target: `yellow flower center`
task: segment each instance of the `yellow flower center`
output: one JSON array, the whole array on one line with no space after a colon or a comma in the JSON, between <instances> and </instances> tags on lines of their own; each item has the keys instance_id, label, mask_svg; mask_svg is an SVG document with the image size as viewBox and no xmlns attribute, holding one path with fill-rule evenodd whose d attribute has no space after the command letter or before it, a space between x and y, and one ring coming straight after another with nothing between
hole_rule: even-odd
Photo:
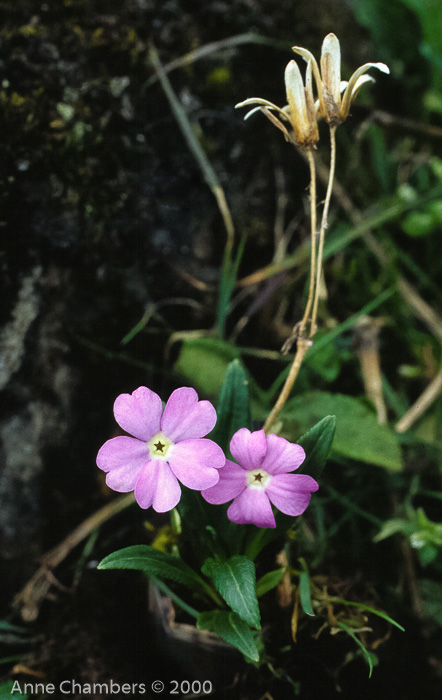
<instances>
[{"instance_id":1,"label":"yellow flower center","mask_svg":"<svg viewBox=\"0 0 442 700\"><path fill-rule=\"evenodd\" d=\"M247 472L247 484L249 488L254 489L261 490L265 490L272 476L265 471L261 469L256 469Z\"/></svg>"},{"instance_id":2,"label":"yellow flower center","mask_svg":"<svg viewBox=\"0 0 442 700\"><path fill-rule=\"evenodd\" d=\"M147 445L151 459L167 459L170 455L170 451L173 446L173 442L161 433L157 433L147 444Z\"/></svg>"}]
</instances>

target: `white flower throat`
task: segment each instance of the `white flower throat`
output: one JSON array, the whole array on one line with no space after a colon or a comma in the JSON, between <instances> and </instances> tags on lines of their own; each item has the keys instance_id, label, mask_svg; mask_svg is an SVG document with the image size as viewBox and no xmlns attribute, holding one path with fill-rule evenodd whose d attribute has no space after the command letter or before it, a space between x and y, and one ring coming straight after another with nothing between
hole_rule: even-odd
<instances>
[{"instance_id":1,"label":"white flower throat","mask_svg":"<svg viewBox=\"0 0 442 700\"><path fill-rule=\"evenodd\" d=\"M265 490L272 476L262 469L256 469L247 472L247 484L248 488L259 490Z\"/></svg>"},{"instance_id":2,"label":"white flower throat","mask_svg":"<svg viewBox=\"0 0 442 700\"><path fill-rule=\"evenodd\" d=\"M153 459L166 459L170 457L170 453L173 447L174 443L162 433L159 433L154 436L151 439L147 444L150 456Z\"/></svg>"}]
</instances>

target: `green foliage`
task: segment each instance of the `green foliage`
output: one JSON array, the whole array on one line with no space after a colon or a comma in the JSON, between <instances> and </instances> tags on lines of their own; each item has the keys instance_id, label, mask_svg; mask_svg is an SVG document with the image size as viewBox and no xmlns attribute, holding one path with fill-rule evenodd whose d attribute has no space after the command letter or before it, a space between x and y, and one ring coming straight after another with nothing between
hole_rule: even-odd
<instances>
[{"instance_id":1,"label":"green foliage","mask_svg":"<svg viewBox=\"0 0 442 700\"><path fill-rule=\"evenodd\" d=\"M423 509L421 508L414 510L408 506L408 518L395 518L386 521L380 531L375 538L375 541L379 542L395 534L400 533L407 537L412 547L417 550L420 562L424 566L432 563L442 550L442 523L437 523L428 519Z\"/></svg>"},{"instance_id":2,"label":"green foliage","mask_svg":"<svg viewBox=\"0 0 442 700\"><path fill-rule=\"evenodd\" d=\"M231 250L226 246L226 248L221 271L218 308L217 312L216 329L222 339L224 336L227 317L230 310L230 303L233 290L236 283L239 265L241 261L245 246L245 238L242 238L235 256L232 256Z\"/></svg>"},{"instance_id":3,"label":"green foliage","mask_svg":"<svg viewBox=\"0 0 442 700\"><path fill-rule=\"evenodd\" d=\"M306 454L306 458L300 468L301 471L317 479L320 477L331 449L336 429L336 416L326 416L315 425L297 441L304 449Z\"/></svg>"},{"instance_id":4,"label":"green foliage","mask_svg":"<svg viewBox=\"0 0 442 700\"><path fill-rule=\"evenodd\" d=\"M306 367L310 368L326 382L334 382L338 377L341 369L342 361L342 353L339 352L336 346L332 341L323 344L319 342L326 337L318 333L317 341L321 344L314 348L314 351L307 355L305 362Z\"/></svg>"},{"instance_id":5,"label":"green foliage","mask_svg":"<svg viewBox=\"0 0 442 700\"><path fill-rule=\"evenodd\" d=\"M31 631L29 628L13 624L4 619L0 621L0 643L3 643L23 646L29 644L29 639Z\"/></svg>"},{"instance_id":6,"label":"green foliage","mask_svg":"<svg viewBox=\"0 0 442 700\"><path fill-rule=\"evenodd\" d=\"M300 602L303 610L306 614L310 616L314 616L314 612L312 606L310 588L310 580L309 575L307 570L305 570L300 572L299 577Z\"/></svg>"},{"instance_id":7,"label":"green foliage","mask_svg":"<svg viewBox=\"0 0 442 700\"><path fill-rule=\"evenodd\" d=\"M414 12L418 18L421 26L424 43L420 46L422 54L431 62L433 69L433 85L440 91L441 84L440 80L442 76L442 15L439 0L400 0L403 4Z\"/></svg>"},{"instance_id":8,"label":"green foliage","mask_svg":"<svg viewBox=\"0 0 442 700\"><path fill-rule=\"evenodd\" d=\"M397 622L384 612L373 607L360 602L350 601L337 598L334 597L329 600L334 603L340 603L346 606L352 606L358 608L358 610L371 613L385 620L402 631L405 631L404 627L403 627Z\"/></svg>"},{"instance_id":9,"label":"green foliage","mask_svg":"<svg viewBox=\"0 0 442 700\"><path fill-rule=\"evenodd\" d=\"M417 18L413 17L413 13L406 7L406 3L401 0L391 0L387 3L382 0L356 0L353 6L357 19L361 24L369 29L377 51L381 51L381 58L387 62L395 62L402 61L407 65L417 58L418 54L416 38L419 31Z\"/></svg>"},{"instance_id":10,"label":"green foliage","mask_svg":"<svg viewBox=\"0 0 442 700\"><path fill-rule=\"evenodd\" d=\"M214 586L233 611L243 620L252 627L260 629L260 615L255 587L256 581L255 565L246 556L234 556L226 561L207 559L202 568L202 572L207 576L213 579Z\"/></svg>"},{"instance_id":11,"label":"green foliage","mask_svg":"<svg viewBox=\"0 0 442 700\"><path fill-rule=\"evenodd\" d=\"M258 598L278 586L285 572L285 568L281 568L269 572L265 574L257 581L256 586L256 594Z\"/></svg>"},{"instance_id":12,"label":"green foliage","mask_svg":"<svg viewBox=\"0 0 442 700\"><path fill-rule=\"evenodd\" d=\"M183 489L182 496L177 508L181 517L183 539L187 542L198 542L198 548L189 552L189 556L196 555L200 557L195 565L199 569L201 565L201 559L215 554L223 558L227 558L232 555L240 553L246 536L247 528L232 522L227 517L226 513L228 505L217 506L209 504L201 497L200 493L189 489Z\"/></svg>"},{"instance_id":13,"label":"green foliage","mask_svg":"<svg viewBox=\"0 0 442 700\"><path fill-rule=\"evenodd\" d=\"M174 371L187 379L191 380L193 385L209 396L217 396L220 392L225 374L229 363L239 356L239 351L228 343L212 338L191 338L183 340L177 361L174 366Z\"/></svg>"},{"instance_id":14,"label":"green foliage","mask_svg":"<svg viewBox=\"0 0 442 700\"><path fill-rule=\"evenodd\" d=\"M2 683L0 683L0 700L9 700L13 697L17 698L21 698L25 700L30 696L26 693L26 694L19 693L21 694L15 693L11 695L14 684L14 681L10 680Z\"/></svg>"},{"instance_id":15,"label":"green foliage","mask_svg":"<svg viewBox=\"0 0 442 700\"><path fill-rule=\"evenodd\" d=\"M359 647L361 652L364 659L368 665L369 669L369 677L371 678L372 673L374 665L376 665L377 661L377 657L373 653L369 652L361 641L357 636L354 630L347 624L341 621L337 621L337 626L347 633L355 642Z\"/></svg>"},{"instance_id":16,"label":"green foliage","mask_svg":"<svg viewBox=\"0 0 442 700\"><path fill-rule=\"evenodd\" d=\"M229 451L229 445L231 438L236 431L243 427L250 427L250 416L249 395L248 386L249 382L247 374L243 366L239 360L235 359L227 366L220 392L217 408L217 423L210 437L217 442L225 452L228 458L232 458Z\"/></svg>"},{"instance_id":17,"label":"green foliage","mask_svg":"<svg viewBox=\"0 0 442 700\"><path fill-rule=\"evenodd\" d=\"M293 440L312 423L320 419L325 415L332 414L336 415L336 431L332 449L335 455L354 459L395 471L402 470L402 457L397 435L385 425L379 425L375 415L364 403L352 397L340 394L332 394L324 392L309 392L288 401L281 415L284 420L284 427L282 433L286 438Z\"/></svg>"},{"instance_id":18,"label":"green foliage","mask_svg":"<svg viewBox=\"0 0 442 700\"><path fill-rule=\"evenodd\" d=\"M222 639L236 648L249 659L254 662L259 662L259 652L250 627L234 612L222 610L207 611L200 614L197 620L197 627L200 629L206 629L215 632Z\"/></svg>"},{"instance_id":19,"label":"green foliage","mask_svg":"<svg viewBox=\"0 0 442 700\"><path fill-rule=\"evenodd\" d=\"M373 171L377 178L380 189L385 193L391 193L394 189L395 167L391 160L391 156L385 139L384 132L378 125L371 123L365 132L365 136L368 140L370 146L372 166Z\"/></svg>"},{"instance_id":20,"label":"green foliage","mask_svg":"<svg viewBox=\"0 0 442 700\"><path fill-rule=\"evenodd\" d=\"M102 570L117 569L129 569L138 570L148 575L151 575L160 579L169 579L182 584L194 590L196 588L204 588L204 582L198 574L190 567L177 557L155 549L148 545L135 545L112 553L103 559L100 563L97 568Z\"/></svg>"},{"instance_id":21,"label":"green foliage","mask_svg":"<svg viewBox=\"0 0 442 700\"><path fill-rule=\"evenodd\" d=\"M412 237L424 237L437 231L442 226L442 200L436 200L427 204L423 211L415 211L409 214L402 222L402 227L405 233Z\"/></svg>"},{"instance_id":22,"label":"green foliage","mask_svg":"<svg viewBox=\"0 0 442 700\"><path fill-rule=\"evenodd\" d=\"M435 621L438 625L442 627L442 583L440 580L422 579L419 585L419 590L424 609L424 613L431 619Z\"/></svg>"}]
</instances>

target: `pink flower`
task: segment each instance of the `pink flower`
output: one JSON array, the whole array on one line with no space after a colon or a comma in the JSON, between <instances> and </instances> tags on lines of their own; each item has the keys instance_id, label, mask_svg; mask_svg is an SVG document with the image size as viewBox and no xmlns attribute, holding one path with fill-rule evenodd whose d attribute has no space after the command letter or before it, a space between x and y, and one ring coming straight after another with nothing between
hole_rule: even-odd
<instances>
[{"instance_id":1,"label":"pink flower","mask_svg":"<svg viewBox=\"0 0 442 700\"><path fill-rule=\"evenodd\" d=\"M181 492L179 481L190 489L201 490L214 486L219 480L219 469L225 465L225 456L220 447L211 440L202 438L212 430L217 420L216 412L210 401L199 401L194 389L185 387L175 390L171 395L163 411L161 398L155 393L142 385L131 394L120 394L114 404L114 415L117 422L124 430L135 437L121 436L108 440L100 449L97 456L97 466L107 473L106 482L111 489L120 492L134 491L135 499L142 509L151 506L158 512L165 512L173 509L180 500Z\"/></svg>"},{"instance_id":2,"label":"pink flower","mask_svg":"<svg viewBox=\"0 0 442 700\"><path fill-rule=\"evenodd\" d=\"M297 469L305 458L305 452L300 445L290 443L285 439L272 434L266 436L263 430L252 432L243 427L233 435L230 445L230 450L238 464L228 460L220 473L220 478L217 484L202 492L203 497L211 504L221 504L234 499L227 512L229 520L241 524L254 524L259 527L276 527L275 520L271 504L275 505L283 513L292 516L298 516L304 512L310 502L311 492L318 490L318 484L311 476L301 474L297 475L289 473Z\"/></svg>"}]
</instances>

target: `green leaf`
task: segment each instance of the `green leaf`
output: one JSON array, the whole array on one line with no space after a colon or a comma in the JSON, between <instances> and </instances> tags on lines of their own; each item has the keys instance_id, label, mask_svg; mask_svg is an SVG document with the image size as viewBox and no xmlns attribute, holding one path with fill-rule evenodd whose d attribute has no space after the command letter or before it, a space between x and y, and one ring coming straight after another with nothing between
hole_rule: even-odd
<instances>
[{"instance_id":1,"label":"green leaf","mask_svg":"<svg viewBox=\"0 0 442 700\"><path fill-rule=\"evenodd\" d=\"M230 344L226 342L212 338L204 338L190 338L183 340L178 358L174 366L174 371L191 381L193 385L209 396L217 396L220 391L225 373L230 362L239 356L239 351Z\"/></svg>"},{"instance_id":2,"label":"green leaf","mask_svg":"<svg viewBox=\"0 0 442 700\"><path fill-rule=\"evenodd\" d=\"M10 680L2 683L0 683L0 700L11 700L11 697L20 698L25 700L29 697L27 693L25 694L14 692L12 696L12 692L14 689L14 685L18 683L20 686L20 682ZM17 685L15 685L15 688L19 689Z\"/></svg>"},{"instance_id":3,"label":"green leaf","mask_svg":"<svg viewBox=\"0 0 442 700\"><path fill-rule=\"evenodd\" d=\"M315 350L306 356L305 360L306 366L310 367L315 372L327 382L332 382L336 380L340 371L342 362L340 353L333 342L330 342L319 345ZM318 341L326 337L326 333L320 336L318 332Z\"/></svg>"},{"instance_id":4,"label":"green leaf","mask_svg":"<svg viewBox=\"0 0 442 700\"><path fill-rule=\"evenodd\" d=\"M312 607L310 589L310 582L309 575L307 571L303 571L299 573L300 587L300 602L303 610L306 614L310 616L314 616L315 614Z\"/></svg>"},{"instance_id":5,"label":"green leaf","mask_svg":"<svg viewBox=\"0 0 442 700\"><path fill-rule=\"evenodd\" d=\"M217 313L216 328L220 337L223 338L225 334L225 328L226 322L230 309L230 304L231 296L235 286L239 267L245 248L246 239L244 236L239 243L235 256L231 250L227 243L226 244L221 271L219 291L219 297Z\"/></svg>"},{"instance_id":6,"label":"green leaf","mask_svg":"<svg viewBox=\"0 0 442 700\"><path fill-rule=\"evenodd\" d=\"M289 401L280 415L284 420L284 427L280 434L293 441L312 424L324 417L331 414L336 416L336 431L331 450L337 455L379 466L395 471L401 470L403 466L400 447L397 435L387 426L378 424L376 416L366 405L356 398L340 394L332 394L325 392L307 392Z\"/></svg>"},{"instance_id":7,"label":"green leaf","mask_svg":"<svg viewBox=\"0 0 442 700\"><path fill-rule=\"evenodd\" d=\"M256 580L255 565L246 556L236 555L225 561L208 558L201 569L205 575L212 578L215 587L230 607L243 620L253 627L260 629L260 615L256 592Z\"/></svg>"},{"instance_id":8,"label":"green leaf","mask_svg":"<svg viewBox=\"0 0 442 700\"><path fill-rule=\"evenodd\" d=\"M363 656L369 667L369 678L371 678L372 673L374 665L377 665L378 660L376 655L368 651L352 629L342 621L338 621L336 625L346 632L356 643L360 648L362 652Z\"/></svg>"},{"instance_id":9,"label":"green leaf","mask_svg":"<svg viewBox=\"0 0 442 700\"><path fill-rule=\"evenodd\" d=\"M20 634L25 634L23 635L29 634L29 629L25 627L19 626L14 625L5 620L0 620L0 631L11 632L11 633Z\"/></svg>"},{"instance_id":10,"label":"green leaf","mask_svg":"<svg viewBox=\"0 0 442 700\"><path fill-rule=\"evenodd\" d=\"M305 450L306 457L301 467L302 472L308 474L317 479L320 475L324 467L332 445L336 428L336 416L327 416L320 421L315 425L297 441Z\"/></svg>"},{"instance_id":11,"label":"green leaf","mask_svg":"<svg viewBox=\"0 0 442 700\"><path fill-rule=\"evenodd\" d=\"M139 570L148 575L152 575L160 579L169 579L185 585L194 590L196 584L203 587L205 583L193 569L185 564L181 559L171 555L155 549L148 545L135 545L115 552L109 555L102 560L97 568L101 570L116 569L126 569Z\"/></svg>"},{"instance_id":12,"label":"green leaf","mask_svg":"<svg viewBox=\"0 0 442 700\"><path fill-rule=\"evenodd\" d=\"M234 611L214 610L212 611L200 613L197 622L197 629L206 629L215 632L222 639L236 648L248 658L255 662L259 661L259 652L255 642L250 628Z\"/></svg>"},{"instance_id":13,"label":"green leaf","mask_svg":"<svg viewBox=\"0 0 442 700\"><path fill-rule=\"evenodd\" d=\"M424 211L422 212L412 212L402 221L402 228L407 235L411 237L423 237L432 233L436 228L438 223L430 212Z\"/></svg>"},{"instance_id":14,"label":"green leaf","mask_svg":"<svg viewBox=\"0 0 442 700\"><path fill-rule=\"evenodd\" d=\"M410 522L404 519L396 518L385 521L381 529L378 533L374 538L374 542L379 542L392 536L399 533L402 533L408 536L411 534L413 528Z\"/></svg>"},{"instance_id":15,"label":"green leaf","mask_svg":"<svg viewBox=\"0 0 442 700\"><path fill-rule=\"evenodd\" d=\"M419 559L422 566L426 566L434 561L437 557L442 548L442 523L434 522L428 519L422 507L416 510L409 508L407 514L409 519L391 519L385 522L379 533L375 537L374 541L380 541L400 532L409 538L410 543L413 548L418 550Z\"/></svg>"},{"instance_id":16,"label":"green leaf","mask_svg":"<svg viewBox=\"0 0 442 700\"><path fill-rule=\"evenodd\" d=\"M405 631L404 627L397 622L386 613L382 611L372 607L360 602L350 601L338 598L333 597L328 600L333 603L343 604L343 605L356 607L360 610L366 611L371 613L387 621L391 624L395 626L402 631Z\"/></svg>"},{"instance_id":17,"label":"green leaf","mask_svg":"<svg viewBox=\"0 0 442 700\"><path fill-rule=\"evenodd\" d=\"M228 451L230 440L233 434L242 427L250 428L250 415L248 381L248 377L245 369L239 360L235 359L227 367L220 393L217 409L217 423L210 437L221 446L229 458L232 458Z\"/></svg>"},{"instance_id":18,"label":"green leaf","mask_svg":"<svg viewBox=\"0 0 442 700\"><path fill-rule=\"evenodd\" d=\"M424 611L427 616L433 619L436 623L442 627L442 583L438 581L430 579L422 579L419 583L419 588L424 608Z\"/></svg>"},{"instance_id":19,"label":"green leaf","mask_svg":"<svg viewBox=\"0 0 442 700\"><path fill-rule=\"evenodd\" d=\"M284 567L276 570L269 572L265 574L257 581L256 586L256 592L258 598L274 588L279 584L284 574L285 570Z\"/></svg>"}]
</instances>

